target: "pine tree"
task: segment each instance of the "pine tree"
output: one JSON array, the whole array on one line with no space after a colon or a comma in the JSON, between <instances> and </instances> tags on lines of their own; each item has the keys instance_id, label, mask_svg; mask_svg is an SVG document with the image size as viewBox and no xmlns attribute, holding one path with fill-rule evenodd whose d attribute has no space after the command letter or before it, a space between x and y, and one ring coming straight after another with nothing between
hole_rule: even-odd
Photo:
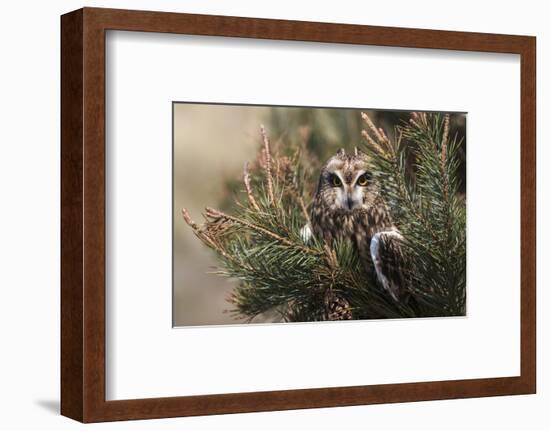
<instances>
[{"instance_id":1,"label":"pine tree","mask_svg":"<svg viewBox=\"0 0 550 431\"><path fill-rule=\"evenodd\" d=\"M410 292L409 300L400 302L393 299L378 283L371 263L366 266L360 262L352 245L345 241L328 246L315 239L304 242L303 229L309 222L305 191L311 190L313 181L304 149L297 149L289 155L272 154L271 146L265 130L261 127L262 146L254 166L245 165L243 174L244 198L236 201L231 213L206 207L204 224L196 225L184 208L183 217L199 239L216 253L220 260L219 274L240 280L228 299L233 306L235 316L251 320L266 313L275 313L280 322L465 315L466 302L466 218L465 199L460 195L459 150L461 141L457 134L450 136L449 115L437 113L412 113L410 121L395 127L395 138L391 139L363 113L362 118L365 128L362 133L365 141L362 150L370 156L374 179L382 185L387 204L397 226L403 235L407 288Z\"/></svg>"}]
</instances>

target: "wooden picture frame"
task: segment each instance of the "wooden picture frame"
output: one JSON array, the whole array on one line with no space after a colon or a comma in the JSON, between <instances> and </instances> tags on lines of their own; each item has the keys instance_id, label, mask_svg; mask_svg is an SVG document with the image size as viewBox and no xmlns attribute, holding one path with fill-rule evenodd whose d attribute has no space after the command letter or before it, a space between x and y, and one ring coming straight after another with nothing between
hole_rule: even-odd
<instances>
[{"instance_id":1,"label":"wooden picture frame","mask_svg":"<svg viewBox=\"0 0 550 431\"><path fill-rule=\"evenodd\" d=\"M536 41L534 37L293 21L90 8L85 8L61 16L61 261L61 414L83 422L91 422L325 407L535 393L536 387L536 245L536 154L536 101L535 76ZM118 30L335 43L519 54L521 58L521 376L513 377L292 390L106 401L105 329L105 30Z\"/></svg>"}]
</instances>

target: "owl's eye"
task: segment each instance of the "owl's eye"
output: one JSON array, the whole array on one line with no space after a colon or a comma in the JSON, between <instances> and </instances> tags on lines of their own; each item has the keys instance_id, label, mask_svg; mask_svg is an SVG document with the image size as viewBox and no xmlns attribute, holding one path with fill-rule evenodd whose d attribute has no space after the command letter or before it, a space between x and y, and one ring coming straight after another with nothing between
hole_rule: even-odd
<instances>
[{"instance_id":1,"label":"owl's eye","mask_svg":"<svg viewBox=\"0 0 550 431\"><path fill-rule=\"evenodd\" d=\"M339 175L332 174L334 175L331 175L330 181L333 187L339 187L343 184L338 176Z\"/></svg>"},{"instance_id":2,"label":"owl's eye","mask_svg":"<svg viewBox=\"0 0 550 431\"><path fill-rule=\"evenodd\" d=\"M360 176L359 177L357 181L357 185L363 187L367 186L370 179L370 175L367 173L365 173Z\"/></svg>"}]
</instances>

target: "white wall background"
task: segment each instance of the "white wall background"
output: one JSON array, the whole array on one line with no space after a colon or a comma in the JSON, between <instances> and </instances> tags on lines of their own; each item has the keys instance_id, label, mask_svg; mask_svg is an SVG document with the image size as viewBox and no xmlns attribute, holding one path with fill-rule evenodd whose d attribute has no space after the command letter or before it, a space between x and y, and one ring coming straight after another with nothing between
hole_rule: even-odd
<instances>
[{"instance_id":1,"label":"white wall background","mask_svg":"<svg viewBox=\"0 0 550 431\"><path fill-rule=\"evenodd\" d=\"M320 2L282 0L266 2L239 0L227 0L223 2L192 0L184 1L153 0L95 1L82 2L57 0L48 2L10 2L3 5L1 17L0 116L0 254L0 310L2 346L0 357L0 422L2 429L78 429L84 426L59 416L59 62L59 15L82 5L336 22L534 35L538 36L538 191L538 264L538 316L539 366L538 394L533 396L489 398L252 414L91 425L86 429L173 429L213 430L232 428L247 429L334 429L352 426L377 429L442 430L490 429L505 430L546 430L550 421L550 375L545 366L550 357L550 342L546 336L550 320L542 311L550 306L550 296L544 291L550 275L544 264L549 255L550 232L541 222L550 211L549 176L542 168L550 162L550 151L542 145L550 136L543 123L550 113L550 86L543 78L550 75L550 36L544 2L529 0L519 2L457 0L452 4L430 1L355 2L351 0Z\"/></svg>"}]
</instances>

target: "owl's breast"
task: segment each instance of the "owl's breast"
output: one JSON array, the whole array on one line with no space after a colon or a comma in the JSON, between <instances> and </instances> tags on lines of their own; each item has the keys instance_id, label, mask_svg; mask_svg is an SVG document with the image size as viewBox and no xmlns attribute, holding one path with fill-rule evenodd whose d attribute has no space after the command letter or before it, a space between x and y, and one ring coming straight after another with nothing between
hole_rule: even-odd
<instances>
[{"instance_id":1,"label":"owl's breast","mask_svg":"<svg viewBox=\"0 0 550 431\"><path fill-rule=\"evenodd\" d=\"M352 212L337 210L332 212L322 211L318 212L312 211L311 220L313 233L316 237L330 243L335 240L352 239L357 228L357 218Z\"/></svg>"},{"instance_id":2,"label":"owl's breast","mask_svg":"<svg viewBox=\"0 0 550 431\"><path fill-rule=\"evenodd\" d=\"M353 211L349 211L340 209L327 210L321 207L314 207L311 212L311 217L312 230L315 237L329 243L335 240L351 240L356 243L369 243L372 236L381 231L386 229L392 225L389 215L384 211L374 208L370 211L366 209L357 209Z\"/></svg>"}]
</instances>

